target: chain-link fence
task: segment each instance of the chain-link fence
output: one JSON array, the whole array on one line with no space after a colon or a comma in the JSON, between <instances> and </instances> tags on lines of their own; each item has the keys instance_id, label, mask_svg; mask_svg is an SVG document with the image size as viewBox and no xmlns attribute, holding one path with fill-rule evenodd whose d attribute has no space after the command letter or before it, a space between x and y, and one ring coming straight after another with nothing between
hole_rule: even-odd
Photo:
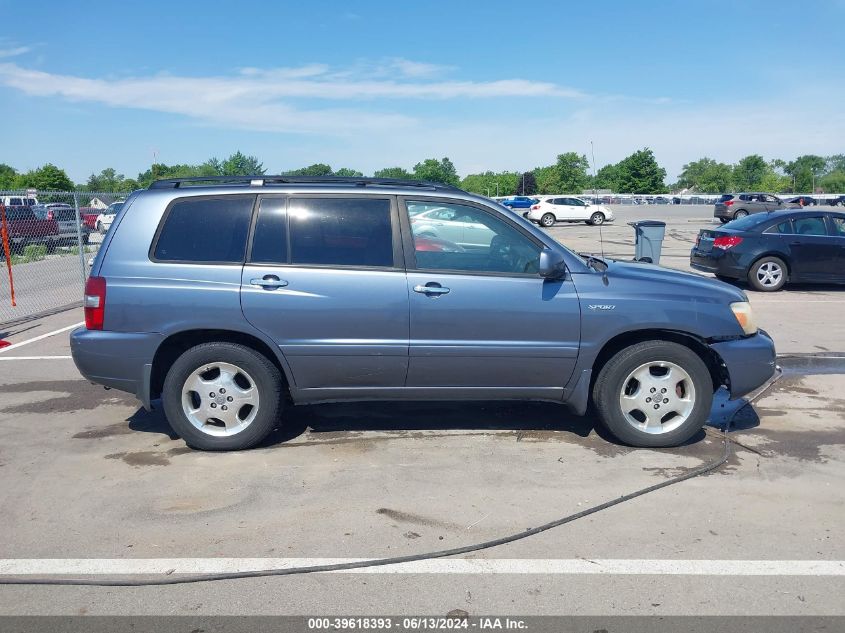
<instances>
[{"instance_id":1,"label":"chain-link fence","mask_svg":"<svg viewBox=\"0 0 845 633\"><path fill-rule=\"evenodd\" d=\"M98 192L0 191L0 264L0 324L48 313L81 303L84 285L92 262L123 198L121 194Z\"/></svg>"}]
</instances>

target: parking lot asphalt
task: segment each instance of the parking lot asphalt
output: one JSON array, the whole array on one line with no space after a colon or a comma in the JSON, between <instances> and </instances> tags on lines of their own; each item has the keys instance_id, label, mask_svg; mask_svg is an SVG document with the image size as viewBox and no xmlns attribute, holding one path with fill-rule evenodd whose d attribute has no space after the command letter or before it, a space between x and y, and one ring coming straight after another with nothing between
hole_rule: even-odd
<instances>
[{"instance_id":1,"label":"parking lot asphalt","mask_svg":"<svg viewBox=\"0 0 845 633\"><path fill-rule=\"evenodd\" d=\"M173 436L160 411L145 412L131 396L87 384L68 358L67 328L81 321L81 311L74 310L0 330L0 337L20 345L0 352L0 511L5 538L0 541L0 573L110 571L134 578L214 568L237 569L410 554L471 543L519 532L688 471L721 456L723 438L713 425L683 447L661 450L630 449L607 440L590 419L570 416L563 407L544 403L369 403L320 405L290 409L285 425L256 450L226 454L193 453ZM781 353L827 352L828 363L785 361L787 373L752 406L732 405L718 397L711 419L714 425L732 417L731 458L718 471L652 493L525 540L454 559L364 572L250 579L168 587L118 588L0 586L0 614L445 614L454 609L480 614L845 615L845 539L845 404L844 333L834 318L840 290L807 288L764 296L749 292L761 325L772 332ZM698 230L695 216L668 216L667 265L682 267L683 236ZM595 250L597 228L580 225L553 227L552 234L577 250ZM633 236L621 211L617 222L602 229L607 254L610 235L616 255L631 257Z\"/></svg>"}]
</instances>

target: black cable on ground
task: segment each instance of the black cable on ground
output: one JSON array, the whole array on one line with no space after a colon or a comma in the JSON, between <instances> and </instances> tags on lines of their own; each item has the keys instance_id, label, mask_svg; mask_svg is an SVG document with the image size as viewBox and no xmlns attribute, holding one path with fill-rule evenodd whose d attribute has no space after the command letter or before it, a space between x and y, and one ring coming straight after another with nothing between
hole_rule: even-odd
<instances>
[{"instance_id":1,"label":"black cable on ground","mask_svg":"<svg viewBox=\"0 0 845 633\"><path fill-rule=\"evenodd\" d=\"M683 474L578 512L521 532L482 542L448 549L418 554L324 565L232 572L167 576L149 579L123 579L111 577L99 578L68 578L21 576L0 576L0 585L47 585L70 586L137 587L186 584L235 579L293 575L351 570L398 564L460 555L487 549L515 542L591 515L650 493L694 478L715 470L727 462L731 452L731 443L728 436L732 417L723 428L723 451L720 457ZM771 387L783 375L779 370L774 377L749 398L747 404L751 404Z\"/></svg>"}]
</instances>

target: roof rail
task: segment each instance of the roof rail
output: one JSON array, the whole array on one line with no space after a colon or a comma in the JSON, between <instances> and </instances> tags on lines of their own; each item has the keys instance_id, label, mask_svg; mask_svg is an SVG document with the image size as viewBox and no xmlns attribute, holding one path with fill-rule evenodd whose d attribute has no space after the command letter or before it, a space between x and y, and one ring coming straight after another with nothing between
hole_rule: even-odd
<instances>
[{"instance_id":1,"label":"roof rail","mask_svg":"<svg viewBox=\"0 0 845 633\"><path fill-rule=\"evenodd\" d=\"M214 185L245 185L257 187L270 185L303 184L319 185L323 184L336 185L344 185L360 187L375 186L402 187L452 191L461 191L458 187L446 184L420 180L386 178L326 176L255 175L251 176L220 176L176 178L156 180L149 185L149 189L172 189L180 188L186 185L201 185L206 183Z\"/></svg>"}]
</instances>

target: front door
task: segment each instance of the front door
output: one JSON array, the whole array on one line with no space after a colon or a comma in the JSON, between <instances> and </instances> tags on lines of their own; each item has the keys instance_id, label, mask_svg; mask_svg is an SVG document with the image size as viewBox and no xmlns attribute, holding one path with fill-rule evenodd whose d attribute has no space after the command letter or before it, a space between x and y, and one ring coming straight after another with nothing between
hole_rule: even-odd
<instances>
[{"instance_id":1,"label":"front door","mask_svg":"<svg viewBox=\"0 0 845 633\"><path fill-rule=\"evenodd\" d=\"M836 238L828 234L824 215L807 214L793 219L794 235L790 236L791 267L790 278L796 281L834 281L837 276L837 272L839 249Z\"/></svg>"},{"instance_id":2,"label":"front door","mask_svg":"<svg viewBox=\"0 0 845 633\"><path fill-rule=\"evenodd\" d=\"M445 244L434 250L431 243L411 232L406 243L410 305L410 354L407 384L410 388L433 387L489 388L491 397L543 392L552 397L558 397L574 369L580 338L580 305L571 280L546 281L538 275L539 255L544 246L499 213L467 203L442 203L455 211L455 216L464 222L481 226L484 239L466 237L462 243ZM424 200L406 200L407 210L413 215L418 205L429 204Z\"/></svg>"},{"instance_id":3,"label":"front door","mask_svg":"<svg viewBox=\"0 0 845 633\"><path fill-rule=\"evenodd\" d=\"M408 359L408 296L399 243L398 219L394 201L391 197L293 196L289 198L266 196L261 199L249 256L242 274L241 295L242 311L250 323L273 339L285 355L297 389L403 387Z\"/></svg>"}]
</instances>

